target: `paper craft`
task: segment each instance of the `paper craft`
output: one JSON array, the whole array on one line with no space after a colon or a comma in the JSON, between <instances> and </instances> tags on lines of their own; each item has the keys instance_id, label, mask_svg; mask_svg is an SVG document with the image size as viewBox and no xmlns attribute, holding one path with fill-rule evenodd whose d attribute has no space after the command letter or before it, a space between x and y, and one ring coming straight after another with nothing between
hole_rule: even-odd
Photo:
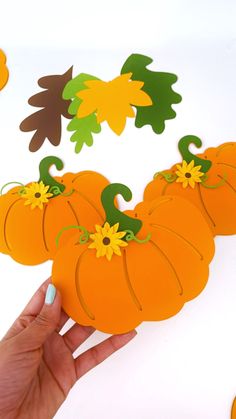
<instances>
[{"instance_id":1,"label":"paper craft","mask_svg":"<svg viewBox=\"0 0 236 419\"><path fill-rule=\"evenodd\" d=\"M149 183L144 192L144 200L149 201L161 196L172 194L186 198L196 205L200 210L211 228L214 235L228 235L236 233L236 143L234 142L225 143L215 148L209 148L203 153L196 156L189 151L190 144L194 144L198 148L202 146L202 142L199 138L192 135L188 135L180 140L179 145L179 149L183 159L182 163L176 164L170 169L157 172L154 176L154 180Z\"/></svg>"},{"instance_id":2,"label":"paper craft","mask_svg":"<svg viewBox=\"0 0 236 419\"><path fill-rule=\"evenodd\" d=\"M101 123L106 121L111 129L118 135L124 131L127 117L134 118L136 127L141 127L147 124L151 125L155 133L163 132L165 125L165 120L174 118L176 114L170 106L181 101L181 96L172 90L172 86L177 80L177 76L167 73L151 71L145 67L152 62L152 58L139 54L132 54L126 61L121 70L121 74L109 81L104 81L92 75L81 73L72 79L72 67L64 75L45 77L39 80L39 86L49 90L37 94L30 98L29 103L33 106L44 108L24 120L19 127L23 131L36 131L30 143L30 151L38 151L47 137L53 145L59 145L61 137L61 116L72 119L68 125L67 130L72 132L71 141L75 143L75 152L79 153L82 149L83 145L92 146L93 142L93 134L101 133Z\"/></svg>"},{"instance_id":3,"label":"paper craft","mask_svg":"<svg viewBox=\"0 0 236 419\"><path fill-rule=\"evenodd\" d=\"M180 102L182 99L180 95L173 91L172 86L177 80L177 76L174 74L162 72L155 72L146 68L149 65L153 62L152 58L139 54L131 54L122 67L121 73L123 74L128 72L132 73L131 80L142 80L144 83L142 90L148 94L152 101L152 106L145 107L141 106L136 107L137 111L135 122L136 127L140 128L147 124L152 126L153 131L157 134L159 134L163 132L165 128L165 122L166 120L175 118L176 114L171 106Z\"/></svg>"},{"instance_id":4,"label":"paper craft","mask_svg":"<svg viewBox=\"0 0 236 419\"><path fill-rule=\"evenodd\" d=\"M63 163L58 157L50 156L42 160L39 167L40 177L37 182L32 182L25 186L22 184L16 186L8 192L0 197L0 252L10 255L15 260L20 263L27 265L36 265L53 258L56 251L56 237L61 229L66 226L72 224L77 225L82 224L88 229L92 229L95 223L103 223L104 217L104 211L100 201L101 192L109 183L107 179L98 173L90 171L85 171L77 173L66 173L61 177L52 177L49 172L50 166L55 165L58 171L63 169ZM71 229L64 232L61 242L62 244L75 233Z\"/></svg>"},{"instance_id":5,"label":"paper craft","mask_svg":"<svg viewBox=\"0 0 236 419\"><path fill-rule=\"evenodd\" d=\"M60 144L61 138L61 117L63 116L68 119L71 119L71 115L68 112L68 108L70 104L70 101L66 101L62 99L62 92L66 84L72 78L72 66L67 72L61 75L52 75L43 77L39 79L38 84L42 89L47 89L31 97L28 102L31 106L43 108L22 121L20 125L20 130L26 132L35 131L29 146L29 150L33 152L37 151L43 144L46 138L49 140L52 145L56 146Z\"/></svg>"},{"instance_id":6,"label":"paper craft","mask_svg":"<svg viewBox=\"0 0 236 419\"><path fill-rule=\"evenodd\" d=\"M0 90L2 90L4 88L8 81L9 76L9 72L7 67L6 64L6 56L2 50L0 48Z\"/></svg>"},{"instance_id":7,"label":"paper craft","mask_svg":"<svg viewBox=\"0 0 236 419\"><path fill-rule=\"evenodd\" d=\"M231 415L231 419L236 419L236 398L235 398L232 406Z\"/></svg>"},{"instance_id":8,"label":"paper craft","mask_svg":"<svg viewBox=\"0 0 236 419\"><path fill-rule=\"evenodd\" d=\"M134 111L131 105L144 106L150 106L152 102L149 96L145 92L141 90L144 84L143 82L138 82L130 80L133 73L129 73L118 76L110 82L106 82L99 80L89 80L84 83L87 88L76 94L82 101L77 113L77 118L82 118L96 112L97 116L97 122L100 123L106 120L111 129L118 135L122 133L125 127L127 117L135 117Z\"/></svg>"},{"instance_id":9,"label":"paper craft","mask_svg":"<svg viewBox=\"0 0 236 419\"><path fill-rule=\"evenodd\" d=\"M76 94L86 88L84 83L89 80L98 80L97 78L91 75L85 74L82 73L68 82L63 91L63 99L72 101L68 109L69 114L74 118L70 122L67 127L68 131L75 131L71 137L71 141L76 143L75 150L76 154L80 152L84 144L88 146L93 146L93 133L101 133L101 127L97 120L95 113L91 113L89 116L82 118L77 118L77 113L80 105L82 101Z\"/></svg>"},{"instance_id":10,"label":"paper craft","mask_svg":"<svg viewBox=\"0 0 236 419\"><path fill-rule=\"evenodd\" d=\"M128 202L132 196L131 192L124 184L111 184L102 191L101 199L105 213L105 223L96 224L90 231L81 226L77 228L78 232L62 247L60 242L64 232L58 236L59 249L54 258L52 280L61 293L63 308L70 317L82 325L90 325L104 332L111 333L124 333L134 328L143 321L160 320L165 319L175 314L183 307L184 303L196 297L204 288L208 279L208 266L214 254L214 243L211 231L198 209L188 201L178 197L168 196L159 198L151 202L140 202L133 211L120 212L113 201L118 193Z\"/></svg>"}]
</instances>

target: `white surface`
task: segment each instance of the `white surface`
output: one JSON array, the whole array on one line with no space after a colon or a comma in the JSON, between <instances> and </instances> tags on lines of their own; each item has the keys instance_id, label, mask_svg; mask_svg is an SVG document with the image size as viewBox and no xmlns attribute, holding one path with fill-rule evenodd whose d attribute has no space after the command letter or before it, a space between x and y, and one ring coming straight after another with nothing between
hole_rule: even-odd
<instances>
[{"instance_id":1,"label":"white surface","mask_svg":"<svg viewBox=\"0 0 236 419\"><path fill-rule=\"evenodd\" d=\"M11 74L9 83L0 95L0 185L12 180L26 182L38 178L37 165L46 154L56 154L64 159L66 172L87 169L100 171L112 181L126 183L133 191L133 205L141 200L144 187L158 169L167 168L178 160L177 141L185 134L196 134L204 140L204 148L236 139L235 105L236 89L236 4L234 0L211 0L119 1L91 1L86 3L78 1L33 1L1 3L0 46L6 51ZM145 323L138 328L138 336L127 346L79 381L56 416L57 419L121 419L228 419L231 404L236 392L236 339L235 334L236 298L236 236L216 238L216 254L213 262L208 285L197 299L187 304L177 316L159 323ZM117 137L103 124L102 133L95 137L95 144L78 155L73 152L74 144L70 143L65 121L62 144L56 149L47 142L36 154L28 153L29 134L20 132L17 125L34 110L27 103L28 98L38 91L37 80L43 75L61 73L74 63L74 75L80 72L88 72L104 79L111 79L117 75L124 61L132 51L150 55L154 60L152 68L176 73L180 78L175 88L183 97L182 103L175 106L177 118L167 122L165 132L157 137L148 126L137 130L131 119L121 137ZM6 256L0 254L1 274L0 317L0 336L4 333L41 282L50 275L51 262L35 267L21 266ZM81 350L103 339L104 334L96 333Z\"/></svg>"}]
</instances>

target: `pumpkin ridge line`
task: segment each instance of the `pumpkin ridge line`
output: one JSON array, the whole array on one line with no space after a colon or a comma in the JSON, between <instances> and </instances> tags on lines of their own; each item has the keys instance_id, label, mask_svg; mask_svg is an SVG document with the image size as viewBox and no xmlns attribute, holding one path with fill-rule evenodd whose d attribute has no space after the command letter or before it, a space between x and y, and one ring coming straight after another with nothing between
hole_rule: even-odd
<instances>
[{"instance_id":1,"label":"pumpkin ridge line","mask_svg":"<svg viewBox=\"0 0 236 419\"><path fill-rule=\"evenodd\" d=\"M78 179L84 176L87 176L91 174L91 171L89 171L84 173L80 173L72 180L72 184L73 183Z\"/></svg>"},{"instance_id":2,"label":"pumpkin ridge line","mask_svg":"<svg viewBox=\"0 0 236 419\"><path fill-rule=\"evenodd\" d=\"M201 185L197 184L197 189L199 193L199 197L204 210L212 224L213 224L214 227L216 227L216 225L213 219L207 209L203 199L201 191L200 186Z\"/></svg>"},{"instance_id":3,"label":"pumpkin ridge line","mask_svg":"<svg viewBox=\"0 0 236 419\"><path fill-rule=\"evenodd\" d=\"M86 248L80 255L78 259L76 264L75 275L75 282L76 292L81 306L85 313L91 320L95 320L95 316L94 315L86 303L81 290L79 278L79 271L81 263L81 259L87 250Z\"/></svg>"},{"instance_id":4,"label":"pumpkin ridge line","mask_svg":"<svg viewBox=\"0 0 236 419\"><path fill-rule=\"evenodd\" d=\"M124 257L123 258L123 265L125 277L126 282L133 301L136 306L140 312L141 310L142 312L142 307L137 297L133 287L131 283L130 277L128 271L127 259L126 252L127 251L123 250Z\"/></svg>"},{"instance_id":5,"label":"pumpkin ridge line","mask_svg":"<svg viewBox=\"0 0 236 419\"><path fill-rule=\"evenodd\" d=\"M165 200L163 200L155 206L149 210L148 215L152 215L154 211L156 211L160 206L164 204L172 201L174 199L172 198L168 197L170 198L165 198Z\"/></svg>"},{"instance_id":6,"label":"pumpkin ridge line","mask_svg":"<svg viewBox=\"0 0 236 419\"><path fill-rule=\"evenodd\" d=\"M166 195L166 191L167 189L171 184L170 183L166 183L163 188L161 195L163 196Z\"/></svg>"},{"instance_id":7,"label":"pumpkin ridge line","mask_svg":"<svg viewBox=\"0 0 236 419\"><path fill-rule=\"evenodd\" d=\"M226 179L225 182L236 194L236 189L232 186L234 185L230 185L232 184L228 181ZM218 174L218 176L219 178L224 180L222 176Z\"/></svg>"},{"instance_id":8,"label":"pumpkin ridge line","mask_svg":"<svg viewBox=\"0 0 236 419\"><path fill-rule=\"evenodd\" d=\"M221 165L219 164L224 165L230 167L234 169L236 169L236 166L226 163L222 162L217 162L217 165Z\"/></svg>"},{"instance_id":9,"label":"pumpkin ridge line","mask_svg":"<svg viewBox=\"0 0 236 419\"><path fill-rule=\"evenodd\" d=\"M171 268L172 272L173 271L178 283L180 290L180 294L178 295L183 295L183 287L180 280L178 275L173 265L165 253L161 250L159 246L151 240L149 242L153 245L164 258L168 263L168 264Z\"/></svg>"},{"instance_id":10,"label":"pumpkin ridge line","mask_svg":"<svg viewBox=\"0 0 236 419\"><path fill-rule=\"evenodd\" d=\"M171 229L167 227L160 224L150 224L152 227L157 228L161 228L175 235L181 239L195 250L195 252L199 255L201 260L205 259L204 258L203 256L197 248L189 241L184 237L178 233Z\"/></svg>"},{"instance_id":11,"label":"pumpkin ridge line","mask_svg":"<svg viewBox=\"0 0 236 419\"><path fill-rule=\"evenodd\" d=\"M67 201L67 203L69 206L75 218L78 225L79 227L80 223L78 217L75 210L70 201Z\"/></svg>"},{"instance_id":12,"label":"pumpkin ridge line","mask_svg":"<svg viewBox=\"0 0 236 419\"><path fill-rule=\"evenodd\" d=\"M45 218L46 214L47 206L45 206L43 211L42 224L42 232L44 245L47 252L49 251L49 249L46 242L45 226Z\"/></svg>"},{"instance_id":13,"label":"pumpkin ridge line","mask_svg":"<svg viewBox=\"0 0 236 419\"><path fill-rule=\"evenodd\" d=\"M80 192L81 191L75 190L75 192L76 192L86 201L90 204L100 217L102 222L104 222L104 218L100 212L96 207L93 202L88 199L88 197L87 197Z\"/></svg>"},{"instance_id":14,"label":"pumpkin ridge line","mask_svg":"<svg viewBox=\"0 0 236 419\"><path fill-rule=\"evenodd\" d=\"M10 212L12 208L17 202L21 200L21 198L18 199L12 203L8 209L4 222L4 238L6 245L10 252L11 250L12 252L12 249L9 244L7 239L6 228L7 222L9 215Z\"/></svg>"}]
</instances>

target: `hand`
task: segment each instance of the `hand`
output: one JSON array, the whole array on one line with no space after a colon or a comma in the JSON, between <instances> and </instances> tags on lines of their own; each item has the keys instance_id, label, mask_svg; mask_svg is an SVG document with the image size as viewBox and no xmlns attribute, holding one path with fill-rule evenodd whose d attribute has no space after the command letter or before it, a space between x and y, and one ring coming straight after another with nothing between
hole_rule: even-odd
<instances>
[{"instance_id":1,"label":"hand","mask_svg":"<svg viewBox=\"0 0 236 419\"><path fill-rule=\"evenodd\" d=\"M48 280L40 287L19 317L12 326L0 343L0 419L11 419L18 418L43 419L52 418L67 396L72 387L78 379L127 343L136 335L136 331L121 335L114 335L83 353L74 360L73 353L96 329L75 324L63 335L59 335L60 331L69 318L61 308L61 301L60 294Z\"/></svg>"}]
</instances>

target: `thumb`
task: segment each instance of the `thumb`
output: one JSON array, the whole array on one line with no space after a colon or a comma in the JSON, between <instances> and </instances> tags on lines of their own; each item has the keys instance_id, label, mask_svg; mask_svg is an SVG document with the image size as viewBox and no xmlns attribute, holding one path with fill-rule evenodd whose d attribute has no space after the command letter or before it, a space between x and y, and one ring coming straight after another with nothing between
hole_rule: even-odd
<instances>
[{"instance_id":1,"label":"thumb","mask_svg":"<svg viewBox=\"0 0 236 419\"><path fill-rule=\"evenodd\" d=\"M36 349L42 346L47 339L57 328L59 323L61 312L61 300L60 293L56 289L54 285L50 283L47 288L45 296L44 304L40 312L24 331L21 335L24 335L24 340L27 345L28 349Z\"/></svg>"}]
</instances>

